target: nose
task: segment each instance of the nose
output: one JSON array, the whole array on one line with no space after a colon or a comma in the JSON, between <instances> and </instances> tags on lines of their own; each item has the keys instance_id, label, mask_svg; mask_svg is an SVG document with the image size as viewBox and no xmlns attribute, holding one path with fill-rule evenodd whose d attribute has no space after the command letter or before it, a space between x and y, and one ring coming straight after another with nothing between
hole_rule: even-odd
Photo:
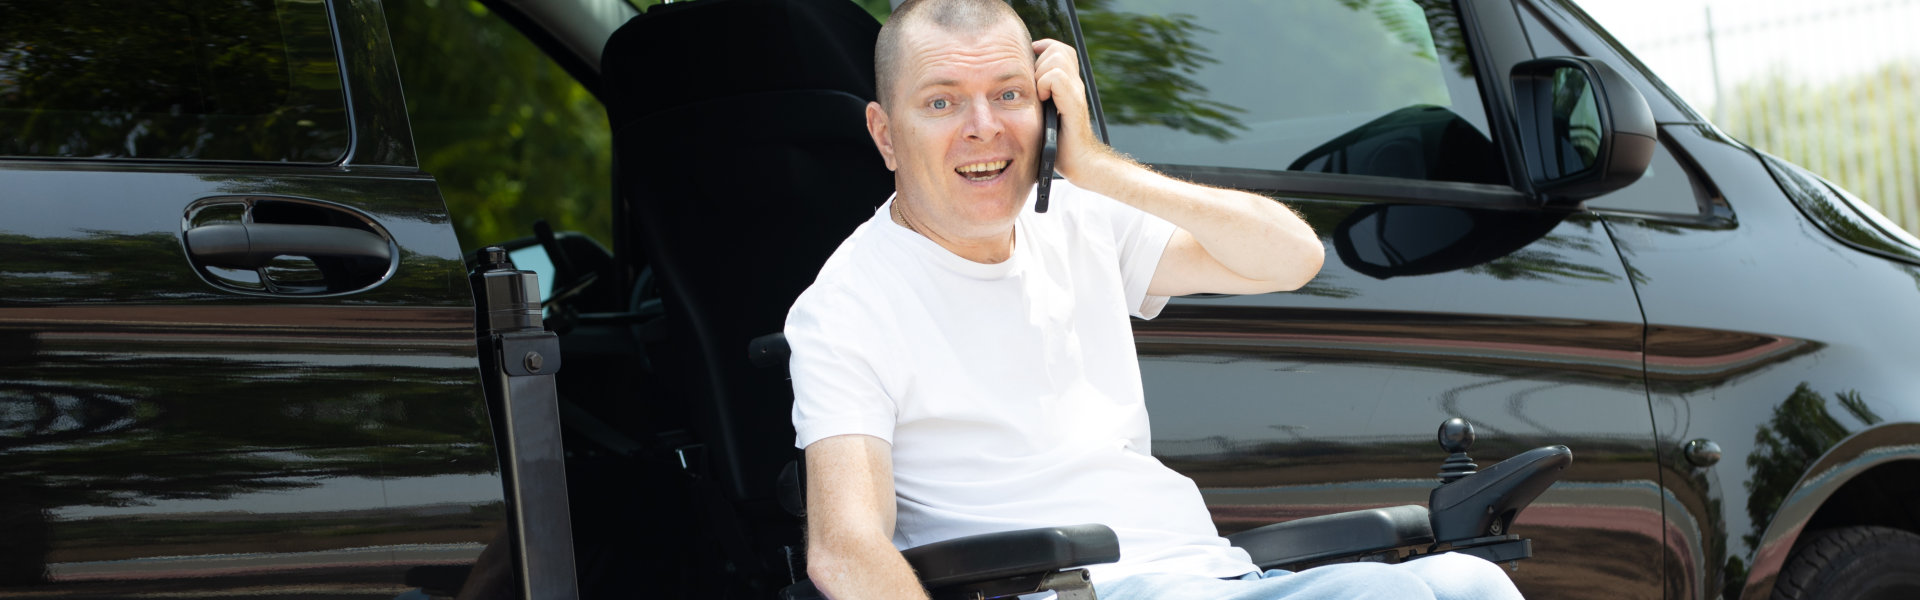
<instances>
[{"instance_id":1,"label":"nose","mask_svg":"<svg viewBox=\"0 0 1920 600\"><path fill-rule=\"evenodd\" d=\"M999 120L1000 116L991 102L981 101L971 103L966 119L963 132L967 139L971 141L992 141L1004 128L1004 124Z\"/></svg>"}]
</instances>

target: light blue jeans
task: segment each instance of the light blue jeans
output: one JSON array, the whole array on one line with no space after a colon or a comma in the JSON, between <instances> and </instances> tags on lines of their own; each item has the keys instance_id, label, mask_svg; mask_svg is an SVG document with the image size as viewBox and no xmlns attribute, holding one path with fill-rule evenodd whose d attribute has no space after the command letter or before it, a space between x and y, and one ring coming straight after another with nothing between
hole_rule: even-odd
<instances>
[{"instance_id":1,"label":"light blue jeans","mask_svg":"<svg viewBox=\"0 0 1920 600\"><path fill-rule=\"evenodd\" d=\"M1430 600L1522 600L1522 596L1499 566L1479 558L1455 553L1447 553L1398 564L1354 563L1327 565L1299 572L1276 570L1249 574L1238 579L1218 579L1195 575L1148 573L1094 585L1100 600L1329 600L1335 599Z\"/></svg>"}]
</instances>

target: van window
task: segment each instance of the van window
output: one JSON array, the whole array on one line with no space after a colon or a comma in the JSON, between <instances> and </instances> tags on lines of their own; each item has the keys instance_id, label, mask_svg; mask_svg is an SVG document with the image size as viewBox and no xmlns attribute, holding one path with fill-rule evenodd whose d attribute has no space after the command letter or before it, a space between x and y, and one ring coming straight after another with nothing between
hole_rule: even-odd
<instances>
[{"instance_id":1,"label":"van window","mask_svg":"<svg viewBox=\"0 0 1920 600\"><path fill-rule=\"evenodd\" d=\"M117 159L181 159L331 163L344 156L350 139L346 106L326 8L322 0L0 0L0 95L0 156Z\"/></svg>"},{"instance_id":2,"label":"van window","mask_svg":"<svg viewBox=\"0 0 1920 600\"><path fill-rule=\"evenodd\" d=\"M1251 2L1216 0L1115 0L1088 4L1079 14L1112 145L1146 163L1334 173L1505 185L1509 183L1498 148L1490 141L1487 115L1457 11L1447 0L1351 0L1296 2Z\"/></svg>"}]
</instances>

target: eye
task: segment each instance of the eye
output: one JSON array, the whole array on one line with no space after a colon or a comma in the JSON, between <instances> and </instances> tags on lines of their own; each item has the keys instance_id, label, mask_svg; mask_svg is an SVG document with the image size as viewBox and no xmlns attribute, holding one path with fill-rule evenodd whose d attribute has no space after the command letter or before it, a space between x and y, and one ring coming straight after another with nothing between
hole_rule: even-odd
<instances>
[{"instance_id":1,"label":"eye","mask_svg":"<svg viewBox=\"0 0 1920 600\"><path fill-rule=\"evenodd\" d=\"M935 99L929 102L930 107L936 110L944 110L950 105L949 101L945 99Z\"/></svg>"},{"instance_id":2,"label":"eye","mask_svg":"<svg viewBox=\"0 0 1920 600\"><path fill-rule=\"evenodd\" d=\"M1012 101L1016 100L1020 97L1019 92L1012 90L1007 90L1001 96L1001 100L1006 101Z\"/></svg>"}]
</instances>

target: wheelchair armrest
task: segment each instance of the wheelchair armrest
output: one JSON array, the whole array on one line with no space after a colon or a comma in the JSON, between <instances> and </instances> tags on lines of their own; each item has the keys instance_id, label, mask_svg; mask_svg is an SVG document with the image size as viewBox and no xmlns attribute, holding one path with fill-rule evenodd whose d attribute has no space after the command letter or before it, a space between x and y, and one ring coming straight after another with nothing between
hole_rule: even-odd
<instances>
[{"instance_id":1,"label":"wheelchair armrest","mask_svg":"<svg viewBox=\"0 0 1920 600\"><path fill-rule=\"evenodd\" d=\"M1556 480L1572 460L1571 450L1564 446L1549 446L1528 451L1473 474L1435 488L1430 494L1429 502L1432 512L1432 533L1439 542L1451 542L1505 534L1508 527L1520 512Z\"/></svg>"},{"instance_id":2,"label":"wheelchair armrest","mask_svg":"<svg viewBox=\"0 0 1920 600\"><path fill-rule=\"evenodd\" d=\"M1116 534L1105 525L1088 524L1071 526L1029 529L969 536L920 546L902 552L926 588L931 589L1118 561L1120 552Z\"/></svg>"},{"instance_id":3,"label":"wheelchair armrest","mask_svg":"<svg viewBox=\"0 0 1920 600\"><path fill-rule=\"evenodd\" d=\"M782 331L756 337L749 341L748 352L749 361L754 366L762 369L786 366L791 355L791 348Z\"/></svg>"},{"instance_id":4,"label":"wheelchair armrest","mask_svg":"<svg viewBox=\"0 0 1920 600\"><path fill-rule=\"evenodd\" d=\"M1088 588L1083 571L1058 572L1063 569L1117 561L1119 557L1119 547L1116 534L1105 525L1087 524L1074 526L1030 529L968 536L912 548L901 552L922 583L934 598L998 598L1051 589L1060 590ZM800 581L780 593L781 600L822 600L822 596L810 581Z\"/></svg>"},{"instance_id":5,"label":"wheelchair armrest","mask_svg":"<svg viewBox=\"0 0 1920 600\"><path fill-rule=\"evenodd\" d=\"M1230 543L1247 551L1256 565L1263 569L1340 557L1360 555L1403 547L1429 544L1434 541L1427 507L1406 505L1317 516L1264 526L1226 536Z\"/></svg>"}]
</instances>

